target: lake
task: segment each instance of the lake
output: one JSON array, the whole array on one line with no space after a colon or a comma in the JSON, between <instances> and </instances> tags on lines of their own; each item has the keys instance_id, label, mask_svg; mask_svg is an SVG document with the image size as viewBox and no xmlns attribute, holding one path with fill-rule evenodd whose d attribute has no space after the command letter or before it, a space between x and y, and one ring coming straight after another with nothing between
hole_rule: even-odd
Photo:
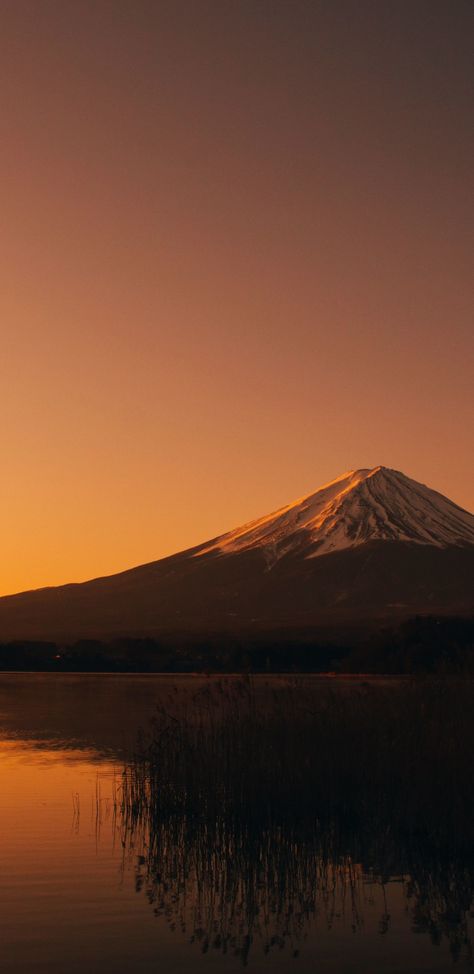
<instances>
[{"instance_id":1,"label":"lake","mask_svg":"<svg viewBox=\"0 0 474 974\"><path fill-rule=\"evenodd\" d=\"M118 799L123 763L134 747L138 731L154 715L158 702L166 709L191 698L197 689L220 682L216 678L166 675L77 675L0 673L0 934L2 974L92 974L160 971L169 974L237 971L366 974L452 971L469 968L473 929L471 875L445 861L422 863L416 877L404 870L405 857L395 851L384 862L385 875L372 851L362 863L345 851L337 859L275 826L258 835L223 825L217 837L202 821L190 824L175 814L164 823L136 817L131 826ZM280 678L255 677L248 681L256 700L262 700ZM310 677L315 688L326 681Z\"/></svg>"}]
</instances>

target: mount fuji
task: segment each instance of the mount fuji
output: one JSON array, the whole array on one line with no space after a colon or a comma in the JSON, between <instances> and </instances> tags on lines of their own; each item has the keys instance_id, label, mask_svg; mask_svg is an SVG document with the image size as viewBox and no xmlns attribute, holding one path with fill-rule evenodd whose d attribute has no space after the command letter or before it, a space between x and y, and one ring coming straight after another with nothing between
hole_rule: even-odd
<instances>
[{"instance_id":1,"label":"mount fuji","mask_svg":"<svg viewBox=\"0 0 474 974\"><path fill-rule=\"evenodd\" d=\"M88 637L154 636L176 634L289 631L311 627L332 628L407 618L415 614L474 614L474 516L439 493L394 470L381 466L348 471L319 489L274 512L184 552L108 577L0 598L0 639L66 639Z\"/></svg>"}]
</instances>

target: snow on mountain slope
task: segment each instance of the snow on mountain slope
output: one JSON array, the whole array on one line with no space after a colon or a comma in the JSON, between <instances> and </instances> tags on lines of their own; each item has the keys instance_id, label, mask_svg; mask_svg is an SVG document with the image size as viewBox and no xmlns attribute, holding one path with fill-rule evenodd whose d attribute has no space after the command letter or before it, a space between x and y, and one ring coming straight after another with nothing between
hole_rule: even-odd
<instances>
[{"instance_id":1,"label":"snow on mountain slope","mask_svg":"<svg viewBox=\"0 0 474 974\"><path fill-rule=\"evenodd\" d=\"M299 550L308 558L358 546L373 540L400 541L442 548L474 544L474 516L461 508L439 493L392 469L380 466L370 469L361 469L347 472L318 490L273 513L221 536L198 552L198 556L213 551L224 554L260 548L270 564L289 552Z\"/></svg>"}]
</instances>

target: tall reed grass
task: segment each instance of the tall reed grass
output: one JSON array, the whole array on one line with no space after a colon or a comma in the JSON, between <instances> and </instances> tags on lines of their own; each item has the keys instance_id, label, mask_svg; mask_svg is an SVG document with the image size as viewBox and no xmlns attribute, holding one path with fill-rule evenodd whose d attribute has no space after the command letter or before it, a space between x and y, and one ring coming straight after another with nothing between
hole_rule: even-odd
<instances>
[{"instance_id":1,"label":"tall reed grass","mask_svg":"<svg viewBox=\"0 0 474 974\"><path fill-rule=\"evenodd\" d=\"M190 701L160 707L150 727L142 732L134 755L124 768L119 807L124 846L140 857L136 883L145 886L155 909L172 917L172 923L189 924L183 902L194 903L193 935L203 944L236 951L245 962L255 935L266 930L266 946L288 942L293 950L309 918L323 913L327 924L346 894L357 926L357 891L365 875L383 884L392 876L402 876L415 927L428 933L435 942L447 935L454 957L469 949L466 921L474 890L474 782L471 757L474 726L473 685L465 682L412 681L349 687L336 681L332 689L322 682L267 685L263 692L246 679L213 682Z\"/></svg>"}]
</instances>

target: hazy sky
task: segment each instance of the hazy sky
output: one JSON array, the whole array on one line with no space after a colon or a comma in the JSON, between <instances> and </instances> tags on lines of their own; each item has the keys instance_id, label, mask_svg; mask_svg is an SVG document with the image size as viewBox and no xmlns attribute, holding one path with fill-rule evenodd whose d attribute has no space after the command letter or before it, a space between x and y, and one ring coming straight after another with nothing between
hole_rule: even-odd
<instances>
[{"instance_id":1,"label":"hazy sky","mask_svg":"<svg viewBox=\"0 0 474 974\"><path fill-rule=\"evenodd\" d=\"M469 281L472 225L472 82L469 75L472 37L471 3L463 0L16 0L2 0L0 43L0 258L1 536L0 593L110 573L190 546L290 501L350 468L385 463L438 489L466 508L474 510L473 313Z\"/></svg>"}]
</instances>

